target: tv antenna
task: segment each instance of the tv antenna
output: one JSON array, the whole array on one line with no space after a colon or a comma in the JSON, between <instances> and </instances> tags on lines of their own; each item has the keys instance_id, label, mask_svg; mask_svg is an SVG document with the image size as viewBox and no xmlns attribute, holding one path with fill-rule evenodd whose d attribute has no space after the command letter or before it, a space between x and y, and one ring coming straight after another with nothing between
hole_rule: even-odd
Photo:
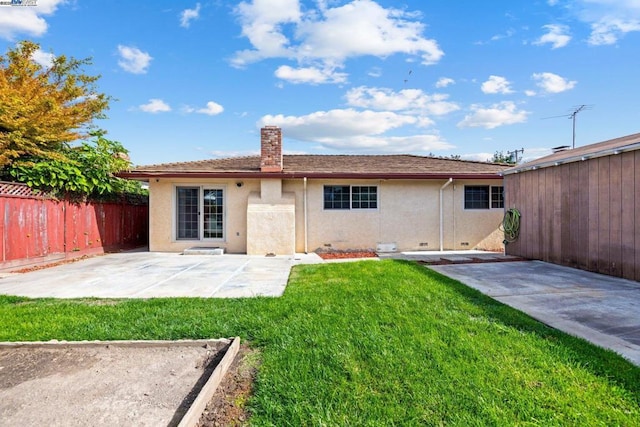
<instances>
[{"instance_id":1,"label":"tv antenna","mask_svg":"<svg viewBox=\"0 0 640 427\"><path fill-rule=\"evenodd\" d=\"M544 119L548 119L562 117L566 117L572 120L572 148L575 148L576 132L576 116L582 111L591 109L592 105L581 104L573 107L570 113L562 115L547 117L542 118Z\"/></svg>"}]
</instances>

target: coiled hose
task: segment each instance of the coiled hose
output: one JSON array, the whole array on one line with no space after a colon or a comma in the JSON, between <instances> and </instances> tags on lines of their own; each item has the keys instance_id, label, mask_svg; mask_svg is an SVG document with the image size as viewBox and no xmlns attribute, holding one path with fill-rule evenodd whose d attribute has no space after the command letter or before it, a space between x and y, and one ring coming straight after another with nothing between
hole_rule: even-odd
<instances>
[{"instance_id":1,"label":"coiled hose","mask_svg":"<svg viewBox=\"0 0 640 427\"><path fill-rule=\"evenodd\" d=\"M519 211L515 208L509 208L505 213L502 224L502 229L504 233L504 239L503 243L506 244L513 242L518 239L520 228L520 219L521 215Z\"/></svg>"}]
</instances>

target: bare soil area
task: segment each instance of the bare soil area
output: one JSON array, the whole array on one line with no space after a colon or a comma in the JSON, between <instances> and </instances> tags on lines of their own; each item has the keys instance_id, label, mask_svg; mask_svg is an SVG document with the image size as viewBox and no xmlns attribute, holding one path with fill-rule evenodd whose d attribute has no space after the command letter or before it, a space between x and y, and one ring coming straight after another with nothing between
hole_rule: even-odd
<instances>
[{"instance_id":1,"label":"bare soil area","mask_svg":"<svg viewBox=\"0 0 640 427\"><path fill-rule=\"evenodd\" d=\"M259 364L259 356L257 350L253 350L242 343L235 359L203 413L198 424L199 427L213 427L242 426L247 424L250 415L247 410L246 405L247 401L251 396Z\"/></svg>"},{"instance_id":2,"label":"bare soil area","mask_svg":"<svg viewBox=\"0 0 640 427\"><path fill-rule=\"evenodd\" d=\"M229 344L229 340L207 340L203 342L165 342L105 343L82 343L78 345L62 343L56 346L48 343L18 347L0 346L0 425L128 425L151 426L178 424L223 356ZM251 352L243 346L241 350L210 403L201 421L200 426L240 425L247 417L242 404L250 394L256 367L248 367L246 355Z\"/></svg>"},{"instance_id":3,"label":"bare soil area","mask_svg":"<svg viewBox=\"0 0 640 427\"><path fill-rule=\"evenodd\" d=\"M373 258L377 257L377 253L370 251L330 251L328 252L318 252L318 254L321 258L326 260L337 259L365 258Z\"/></svg>"}]
</instances>

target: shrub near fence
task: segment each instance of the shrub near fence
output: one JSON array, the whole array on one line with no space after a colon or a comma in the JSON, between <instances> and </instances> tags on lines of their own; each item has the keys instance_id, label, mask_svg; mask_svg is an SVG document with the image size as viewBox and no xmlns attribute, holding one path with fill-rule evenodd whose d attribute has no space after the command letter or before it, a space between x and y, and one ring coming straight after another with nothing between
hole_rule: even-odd
<instances>
[{"instance_id":1,"label":"shrub near fence","mask_svg":"<svg viewBox=\"0 0 640 427\"><path fill-rule=\"evenodd\" d=\"M77 202L50 199L33 193L26 185L0 182L0 269L52 261L80 256L148 245L148 205L125 201L119 202Z\"/></svg>"}]
</instances>

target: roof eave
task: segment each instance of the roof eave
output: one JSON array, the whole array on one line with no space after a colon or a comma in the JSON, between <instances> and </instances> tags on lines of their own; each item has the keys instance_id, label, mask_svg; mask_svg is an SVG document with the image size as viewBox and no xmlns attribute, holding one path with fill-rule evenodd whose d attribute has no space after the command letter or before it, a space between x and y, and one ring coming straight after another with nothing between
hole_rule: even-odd
<instances>
[{"instance_id":1,"label":"roof eave","mask_svg":"<svg viewBox=\"0 0 640 427\"><path fill-rule=\"evenodd\" d=\"M534 161L521 166L508 169L502 172L502 175L508 175L555 166L594 159L607 156L620 154L631 151L640 150L640 141L629 145L593 152L580 154L552 160L538 162Z\"/></svg>"},{"instance_id":2,"label":"roof eave","mask_svg":"<svg viewBox=\"0 0 640 427\"><path fill-rule=\"evenodd\" d=\"M192 178L237 179L241 178L246 179L252 178L259 179L300 179L304 178L313 179L376 179L399 180L452 179L502 179L500 172L490 173L366 173L332 172L274 172L270 173L266 172L154 172L152 171L142 172L131 171L129 172L122 172L117 175L122 178L145 181L150 179L173 178Z\"/></svg>"}]
</instances>

